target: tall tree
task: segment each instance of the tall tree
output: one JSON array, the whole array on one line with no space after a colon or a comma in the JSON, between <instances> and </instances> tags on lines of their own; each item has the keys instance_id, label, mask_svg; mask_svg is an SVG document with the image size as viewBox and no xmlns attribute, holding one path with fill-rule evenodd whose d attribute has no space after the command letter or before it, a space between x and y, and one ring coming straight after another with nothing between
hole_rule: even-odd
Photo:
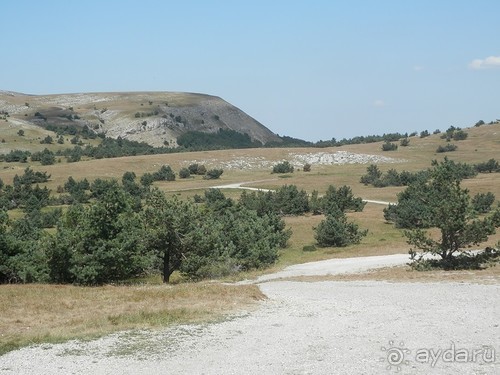
<instances>
[{"instance_id":1,"label":"tall tree","mask_svg":"<svg viewBox=\"0 0 500 375\"><path fill-rule=\"evenodd\" d=\"M186 258L184 239L193 229L196 225L199 216L199 212L196 206L179 200L175 198L170 200L165 197L165 195L155 188L146 199L146 205L143 212L143 218L146 234L145 236L148 249L160 260L160 266L164 282L168 283L172 273L180 268L183 258Z\"/></svg>"},{"instance_id":2,"label":"tall tree","mask_svg":"<svg viewBox=\"0 0 500 375\"><path fill-rule=\"evenodd\" d=\"M46 244L49 261L50 274L52 281L59 282L93 285L120 280L136 276L150 266L148 254L144 250L141 219L140 215L133 210L131 197L117 184L109 184L109 190L97 196L97 201L87 206L75 205L70 207L58 225L56 234L49 239Z\"/></svg>"},{"instance_id":3,"label":"tall tree","mask_svg":"<svg viewBox=\"0 0 500 375\"><path fill-rule=\"evenodd\" d=\"M461 187L462 176L457 171L457 165L446 158L442 163L433 162L433 168L427 180L418 182L419 186L411 186L407 189L412 193L408 199L415 203L414 206L423 206L425 215L424 222L420 228L416 228L405 231L409 244L414 246L425 254L429 253L440 257L443 267L452 267L455 262L454 255L465 250L472 245L478 245L482 242L486 241L489 235L493 234L498 223L488 217L480 219L475 216L470 203L470 196L468 190ZM437 239L422 227L438 228L441 237ZM415 258L416 254L415 250L411 250L412 257Z\"/></svg>"}]
</instances>

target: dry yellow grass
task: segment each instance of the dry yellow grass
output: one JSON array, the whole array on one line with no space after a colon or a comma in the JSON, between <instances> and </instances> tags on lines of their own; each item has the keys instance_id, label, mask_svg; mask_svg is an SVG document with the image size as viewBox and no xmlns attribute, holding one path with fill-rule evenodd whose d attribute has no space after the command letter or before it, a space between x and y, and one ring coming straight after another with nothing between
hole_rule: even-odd
<instances>
[{"instance_id":1,"label":"dry yellow grass","mask_svg":"<svg viewBox=\"0 0 500 375\"><path fill-rule=\"evenodd\" d=\"M50 166L43 166L33 163L32 169L50 172L52 178L47 187L54 189L59 185L63 185L69 176L79 179L112 178L120 179L124 172L133 171L139 176L146 172L155 172L161 165L168 164L176 171L194 162L204 162L210 168L217 167L227 162L240 158L263 158L272 162L278 162L288 157L290 153L306 153L346 151L350 152L385 156L406 160L401 163L378 164L383 173L390 169L416 171L430 167L432 159L442 160L446 156L453 160L472 164L486 161L491 158L499 159L500 139L500 124L467 129L469 136L467 140L454 142L459 148L456 152L436 154L435 149L446 142L437 135L432 135L426 138L412 137L408 147L399 147L398 151L388 152L381 151L381 143L364 144L322 149L314 148L298 148L223 150L116 158L85 161L71 164L61 163ZM229 183L266 180L251 186L273 189L285 184L294 184L309 192L316 190L324 193L330 184L351 186L355 194L367 199L394 201L397 193L403 188L373 188L359 183L360 177L366 173L367 165L352 164L350 165L312 165L312 172L297 171L288 178L280 178L270 173L270 168L249 169L225 169L220 180L206 181L198 177L184 180L178 179L174 182L158 184L162 190L173 192L194 189L204 189L208 187ZM500 198L500 173L481 175L476 179L464 182L465 187L471 187L471 192L488 190ZM6 183L11 183L15 174L21 174L27 165L18 163L3 163L4 169L0 169L0 178Z\"/></svg>"},{"instance_id":2,"label":"dry yellow grass","mask_svg":"<svg viewBox=\"0 0 500 375\"><path fill-rule=\"evenodd\" d=\"M201 283L170 287L154 285L148 286L109 286L98 288L82 288L71 286L29 285L0 285L0 353L31 343L63 340L76 337L92 337L123 329L161 326L165 324L218 317L223 311L244 307L262 296L255 286L239 287ZM222 163L244 157L261 157L274 162L282 161L291 153L306 153L348 151L353 153L374 154L407 160L403 163L378 164L383 173L390 169L416 171L428 168L433 159L441 160L446 156L453 160L470 163L484 162L491 158L499 159L500 139L500 125L486 125L478 128L466 129L470 136L466 141L452 142L458 145L458 151L445 154L435 154L436 147L446 142L435 135L425 138L412 137L409 147L400 147L396 152L381 152L381 143L345 146L340 148L262 149L229 150L142 156L84 161L72 164L60 163L50 166L31 165L34 170L47 171L52 177L47 186L54 190L71 176L77 179L113 178L120 179L125 171L133 171L140 177L143 173L157 171L161 165L168 164L176 171L194 162L201 162L210 168L217 167ZM314 190L324 193L329 185L350 185L356 196L374 200L396 201L396 194L404 188L376 188L359 184L359 178L366 173L367 165L312 165L312 172L297 171L285 179L270 173L270 168L249 169L225 169L221 180L207 181L198 177L155 184L163 191L185 197L203 193L204 189L214 186L241 182L258 181L251 186L265 188L276 188L285 184L294 184L310 193ZM290 264L331 258L405 253L409 248L401 231L384 222L382 205L368 204L362 213L349 213L349 217L370 232L360 244L341 248L320 248L312 252L303 252L303 246L315 244L313 229L324 217L309 215L285 218L286 223L293 231L289 246L281 251L279 262L271 269L244 274L238 277L249 277L280 269ZM432 273L407 272L404 268L383 270L361 275L333 277L340 280L358 279L362 278L399 281L452 280L479 280L491 278L498 281L498 266L487 271ZM500 199L500 173L482 175L463 183L472 193L492 191ZM35 128L28 131L22 140L10 130L8 141L38 150L41 145L35 141L43 132L37 135ZM28 164L12 163L1 163L0 178L9 185L15 174L21 174ZM239 197L240 191L225 189L224 193L234 198ZM486 245L492 245L500 240L500 234L491 237Z\"/></svg>"},{"instance_id":3,"label":"dry yellow grass","mask_svg":"<svg viewBox=\"0 0 500 375\"><path fill-rule=\"evenodd\" d=\"M196 322L219 319L229 312L239 309L251 308L255 302L265 298L258 288L253 285L240 286L215 283L197 283L171 286L160 285L84 287L65 285L0 285L0 354L19 347L34 343L55 342L76 338L91 338L117 331L132 329L162 327L175 323Z\"/></svg>"}]
</instances>

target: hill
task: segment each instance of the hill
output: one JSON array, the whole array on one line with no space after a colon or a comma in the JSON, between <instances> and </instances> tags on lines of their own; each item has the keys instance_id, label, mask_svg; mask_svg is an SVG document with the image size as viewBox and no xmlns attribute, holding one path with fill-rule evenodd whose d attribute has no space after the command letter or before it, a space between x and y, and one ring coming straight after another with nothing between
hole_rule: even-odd
<instances>
[{"instance_id":1,"label":"hill","mask_svg":"<svg viewBox=\"0 0 500 375\"><path fill-rule=\"evenodd\" d=\"M47 129L74 128L81 130L87 128L98 134L102 134L112 138L120 137L129 140L145 142L153 146L177 146L178 137L192 132L217 133L222 129L248 135L252 141L264 144L271 142L280 142L280 138L259 122L231 104L218 97L203 94L167 92L103 93L91 93L44 95L30 95L0 90L0 110L3 115L8 115L9 122L15 127L22 129L31 129L35 126Z\"/></svg>"}]
</instances>

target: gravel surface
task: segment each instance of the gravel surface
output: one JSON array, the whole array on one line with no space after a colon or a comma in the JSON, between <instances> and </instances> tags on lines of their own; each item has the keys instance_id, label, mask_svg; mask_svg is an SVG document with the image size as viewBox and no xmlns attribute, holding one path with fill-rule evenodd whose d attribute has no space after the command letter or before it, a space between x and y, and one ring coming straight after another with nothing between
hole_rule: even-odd
<instances>
[{"instance_id":1,"label":"gravel surface","mask_svg":"<svg viewBox=\"0 0 500 375\"><path fill-rule=\"evenodd\" d=\"M376 164L385 163L389 164L406 162L406 159L398 159L379 155L363 154L344 151L337 151L335 152L308 152L304 153L290 152L282 161L288 161L296 168L301 168L307 163L313 165L334 165L357 164ZM270 168L275 165L278 161L269 159L263 156L243 156L239 157L234 157L230 160L224 161L216 158L196 160L193 160L192 163L206 164L212 167L222 168L225 170L230 170L234 169L243 170Z\"/></svg>"},{"instance_id":2,"label":"gravel surface","mask_svg":"<svg viewBox=\"0 0 500 375\"><path fill-rule=\"evenodd\" d=\"M236 315L220 323L197 325L184 325L154 332L144 331L124 332L88 342L73 341L64 344L35 346L12 352L0 357L0 374L276 374L500 374L500 332L498 315L500 311L500 285L485 285L461 283L395 283L368 281L344 282L303 282L272 280L263 277L258 282L263 292L269 297L257 310ZM378 266L396 264L403 259L395 256L334 260L294 266L276 274L284 276L318 273L356 272Z\"/></svg>"}]
</instances>

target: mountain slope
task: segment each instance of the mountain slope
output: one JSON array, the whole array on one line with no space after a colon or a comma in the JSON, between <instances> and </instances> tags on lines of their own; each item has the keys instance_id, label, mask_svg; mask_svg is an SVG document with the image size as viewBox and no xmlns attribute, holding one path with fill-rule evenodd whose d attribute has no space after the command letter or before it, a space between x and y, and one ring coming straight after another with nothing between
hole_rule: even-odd
<instances>
[{"instance_id":1,"label":"mountain slope","mask_svg":"<svg viewBox=\"0 0 500 375\"><path fill-rule=\"evenodd\" d=\"M119 93L90 93L47 95L30 95L0 90L0 112L7 112L11 123L18 126L35 124L44 127L50 125L58 127L88 127L97 133L103 133L109 137L115 138L119 137L137 141L143 141L155 146L171 145L176 146L177 137L189 131L197 131L214 133L221 129L247 133L252 140L264 143L281 139L263 125L239 109L219 97L192 93L155 92Z\"/></svg>"}]
</instances>

